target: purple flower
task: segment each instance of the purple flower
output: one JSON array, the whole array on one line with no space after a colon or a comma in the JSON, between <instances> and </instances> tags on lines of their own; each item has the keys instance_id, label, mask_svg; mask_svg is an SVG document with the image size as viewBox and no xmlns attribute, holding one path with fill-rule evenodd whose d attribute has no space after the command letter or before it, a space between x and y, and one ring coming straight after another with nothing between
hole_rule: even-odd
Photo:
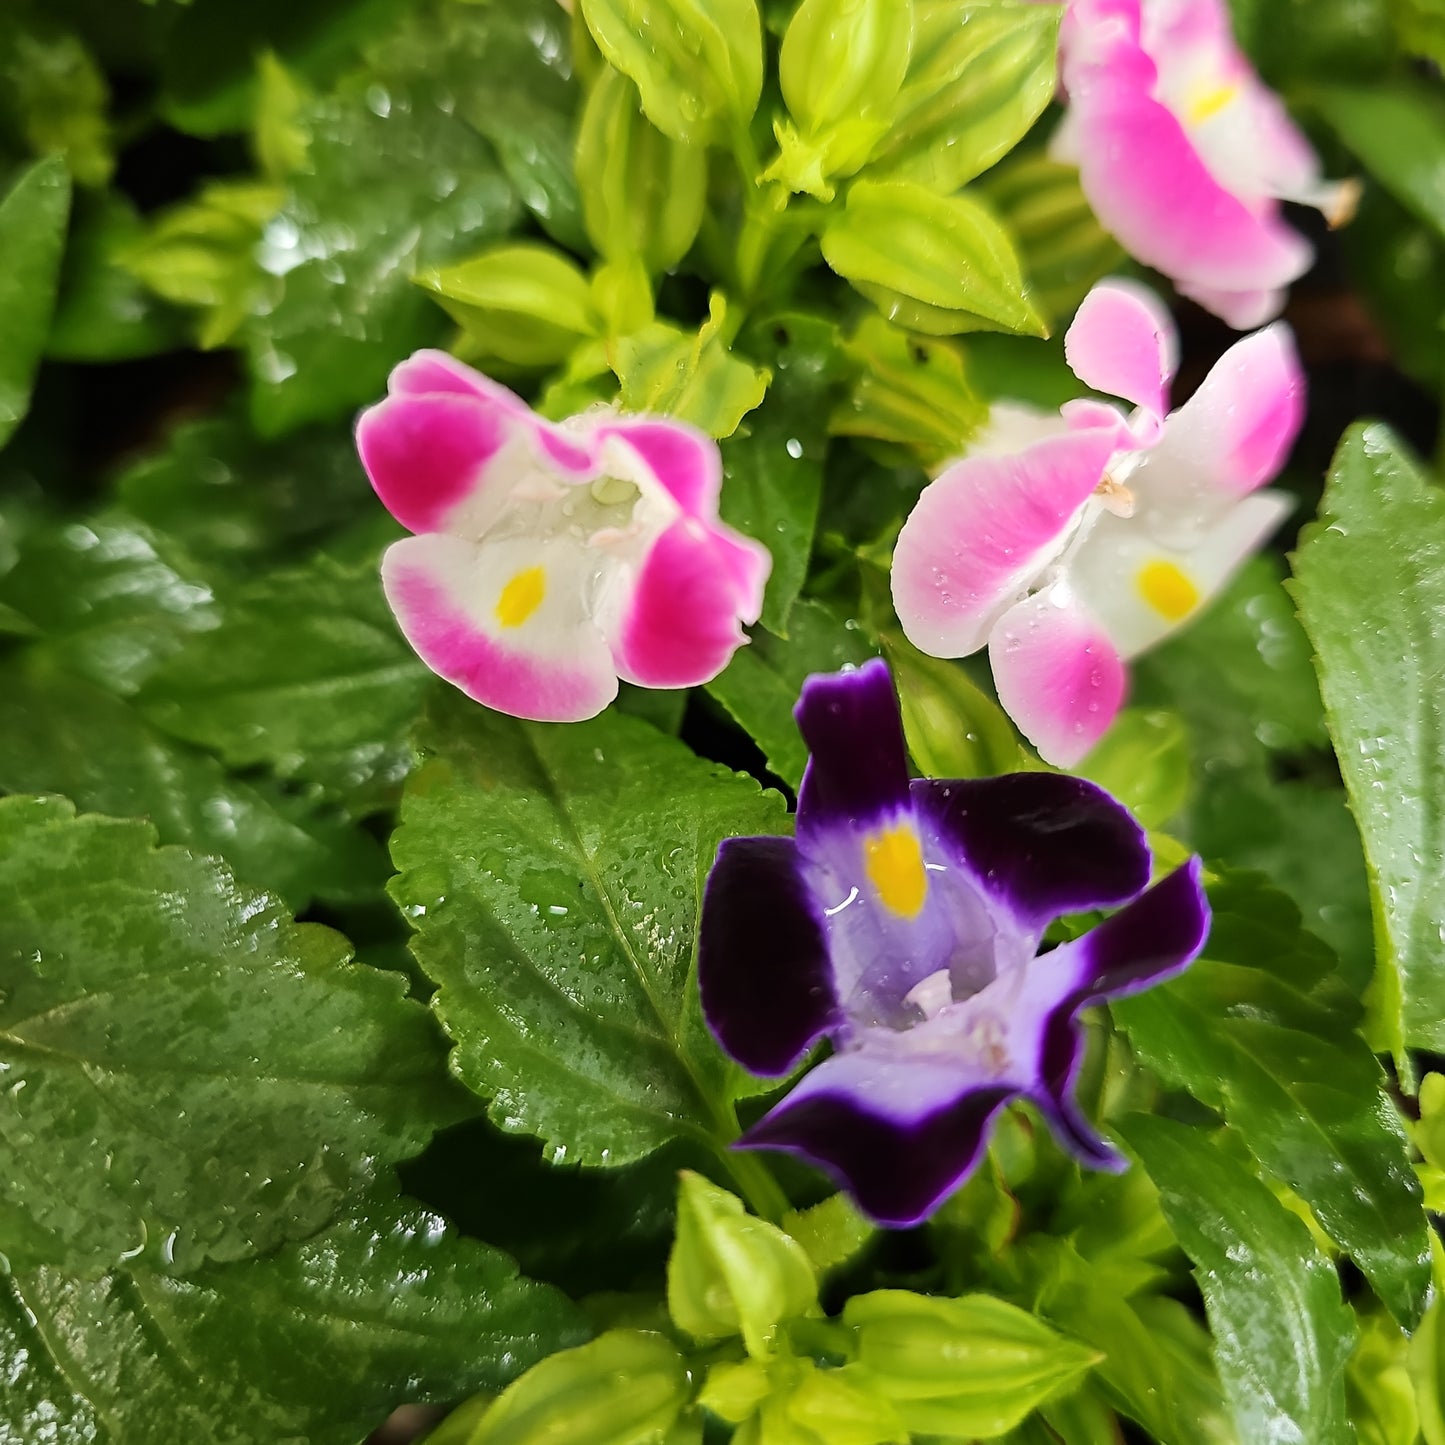
<instances>
[{"instance_id":1,"label":"purple flower","mask_svg":"<svg viewBox=\"0 0 1445 1445\"><path fill-rule=\"evenodd\" d=\"M1184 969L1204 944L1209 917L1196 858L1148 889L1150 858L1142 831L1122 806L1086 780L1039 772L963 781L908 779L899 711L886 665L876 660L855 671L809 678L795 714L812 754L799 793L795 838L736 838L723 841L705 890L698 976L706 1020L723 1047L754 1074L784 1076L825 1035L834 1051L741 1138L739 1146L795 1152L835 1175L868 1214L884 1225L912 1225L929 1215L975 1166L993 1115L1012 1098L1028 1098L1082 1163L1105 1169L1123 1168L1123 1158L1088 1124L1072 1095L1083 1052L1077 1013L1089 1004L1141 990ZM1044 931L1059 915L1115 906L1121 910L1084 936L1039 954Z\"/></svg>"}]
</instances>

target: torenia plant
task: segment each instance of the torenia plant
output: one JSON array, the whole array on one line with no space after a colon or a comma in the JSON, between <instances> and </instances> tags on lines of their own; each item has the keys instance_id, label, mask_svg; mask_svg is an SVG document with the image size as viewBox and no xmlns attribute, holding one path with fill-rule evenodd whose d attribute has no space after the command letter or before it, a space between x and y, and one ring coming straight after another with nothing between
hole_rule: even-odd
<instances>
[{"instance_id":1,"label":"torenia plant","mask_svg":"<svg viewBox=\"0 0 1445 1445\"><path fill-rule=\"evenodd\" d=\"M1388 427L1350 431L1319 494L1340 395L1397 357L1377 395L1425 437L1445 378L1440 31L1425 0L1068 0L429 0L294 7L158 3L124 45L81 6L22 3L0 19L0 316L0 816L0 1442L360 1445L397 1404L434 1407L432 1445L1254 1445L1443 1445L1445 1271L1430 1215L1445 1199L1445 765L1440 754L1445 501ZM143 174L153 153L202 169L190 196L151 212L179 181ZM102 379L137 357L116 408L90 407ZM1290 293L1319 249L1331 263L1306 300ZM176 384L142 417L129 404L158 375ZM126 452L118 476L96 475L89 448Z\"/></svg>"}]
</instances>

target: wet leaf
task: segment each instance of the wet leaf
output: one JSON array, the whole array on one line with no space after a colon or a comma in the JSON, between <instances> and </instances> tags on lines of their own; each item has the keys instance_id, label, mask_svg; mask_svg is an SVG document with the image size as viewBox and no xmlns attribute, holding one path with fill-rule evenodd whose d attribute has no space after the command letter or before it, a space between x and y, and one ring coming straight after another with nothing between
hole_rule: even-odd
<instances>
[{"instance_id":1,"label":"wet leaf","mask_svg":"<svg viewBox=\"0 0 1445 1445\"><path fill-rule=\"evenodd\" d=\"M91 1280L52 1266L0 1276L0 1367L9 1383L0 1405L0 1428L18 1440L92 1441L99 1445L173 1445L184 1438L216 1445L250 1445L259 1440L305 1440L310 1445L355 1445L398 1404L448 1401L463 1391L499 1388L542 1356L586 1337L580 1312L555 1291L518 1276L507 1256L461 1235L441 1217L419 1206L374 1195L314 1238L257 1260L205 1267L183 1280L134 1265Z\"/></svg>"},{"instance_id":2,"label":"wet leaf","mask_svg":"<svg viewBox=\"0 0 1445 1445\"><path fill-rule=\"evenodd\" d=\"M8 1168L0 1250L17 1273L52 1264L69 1274L90 1274L135 1257L147 1268L185 1272L207 1260L241 1260L312 1233L334 1216L346 1194L368 1183L386 1163L416 1152L434 1129L460 1113L441 1070L442 1046L423 1008L405 1000L402 978L350 962L346 940L317 925L295 925L281 904L238 883L224 865L174 848L157 849L147 823L77 816L66 799L17 796L0 802L0 953L9 960L0 1012L0 1053L7 1082L0 1117Z\"/></svg>"},{"instance_id":3,"label":"wet leaf","mask_svg":"<svg viewBox=\"0 0 1445 1445\"><path fill-rule=\"evenodd\" d=\"M438 987L433 1006L456 1045L451 1066L461 1081L490 1100L489 1113L502 1129L540 1135L555 1162L624 1164L681 1135L709 1143L730 1136L734 1072L700 1021L693 970L700 891L722 836L778 832L785 824L781 799L691 753L643 722L609 713L583 724L547 725L502 718L450 692L437 699L419 737L426 762L407 782L400 829L393 837L394 897L417 929L412 952Z\"/></svg>"},{"instance_id":4,"label":"wet leaf","mask_svg":"<svg viewBox=\"0 0 1445 1445\"><path fill-rule=\"evenodd\" d=\"M1297 1440L1316 1445L1352 1445L1354 1434L1345 1407L1344 1370L1355 1344L1355 1319L1342 1300L1335 1268L1317 1252L1306 1228L1263 1184L1225 1152L1210 1145L1207 1133L1164 1118L1134 1115L1121 1127L1125 1138L1159 1188L1165 1217L1194 1263L1213 1334L1221 1378L1243 1441Z\"/></svg>"}]
</instances>

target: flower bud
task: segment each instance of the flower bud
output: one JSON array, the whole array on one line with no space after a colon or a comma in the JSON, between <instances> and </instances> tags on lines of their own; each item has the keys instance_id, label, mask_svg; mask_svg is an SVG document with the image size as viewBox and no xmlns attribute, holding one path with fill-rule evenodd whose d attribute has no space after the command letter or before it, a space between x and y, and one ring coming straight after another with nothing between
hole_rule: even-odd
<instances>
[{"instance_id":1,"label":"flower bud","mask_svg":"<svg viewBox=\"0 0 1445 1445\"><path fill-rule=\"evenodd\" d=\"M845 208L826 229L820 241L825 261L899 325L933 335L985 329L1045 336L1048 330L1029 300L1009 234L983 205L965 195L943 197L912 183L859 181L851 187Z\"/></svg>"},{"instance_id":2,"label":"flower bud","mask_svg":"<svg viewBox=\"0 0 1445 1445\"><path fill-rule=\"evenodd\" d=\"M562 1440L572 1445L650 1445L674 1427L689 1398L691 1386L682 1356L663 1335L644 1331L614 1330L581 1347L554 1354L535 1365L501 1394L481 1421L469 1445L551 1445Z\"/></svg>"},{"instance_id":3,"label":"flower bud","mask_svg":"<svg viewBox=\"0 0 1445 1445\"><path fill-rule=\"evenodd\" d=\"M756 109L761 91L763 67L762 28L756 0L580 0L583 16L602 53L614 67L632 79L640 90L642 107L654 125L672 139L689 144L709 144L724 140L731 128L746 125Z\"/></svg>"},{"instance_id":4,"label":"flower bud","mask_svg":"<svg viewBox=\"0 0 1445 1445\"><path fill-rule=\"evenodd\" d=\"M571 261L544 244L524 243L492 247L460 264L422 271L415 279L466 329L469 360L496 361L521 369L545 369L566 359L579 345L598 334L598 324L587 279Z\"/></svg>"},{"instance_id":5,"label":"flower bud","mask_svg":"<svg viewBox=\"0 0 1445 1445\"><path fill-rule=\"evenodd\" d=\"M893 1403L908 1429L914 1433L987 1438L1006 1433L1048 1398L1073 1386L1102 1356L1070 1340L1026 1312L991 1296L974 1295L953 1299L922 1296L907 1291L883 1290L852 1298L845 1307L843 1320L854 1332L854 1357L884 1397Z\"/></svg>"},{"instance_id":6,"label":"flower bud","mask_svg":"<svg viewBox=\"0 0 1445 1445\"><path fill-rule=\"evenodd\" d=\"M607 66L589 94L580 125L576 153L576 168L587 232L601 255L612 263L639 258L650 273L664 272L683 258L695 238L702 220L707 182L706 158L698 149L663 134L644 116L636 86L623 74Z\"/></svg>"},{"instance_id":7,"label":"flower bud","mask_svg":"<svg viewBox=\"0 0 1445 1445\"><path fill-rule=\"evenodd\" d=\"M817 1281L803 1247L780 1229L746 1213L741 1201L695 1174L683 1173L680 1191L676 1239L668 1268L668 1306L674 1322L695 1339L706 1342L741 1335L750 1354L761 1359L771 1354L778 1325L817 1309Z\"/></svg>"}]
</instances>

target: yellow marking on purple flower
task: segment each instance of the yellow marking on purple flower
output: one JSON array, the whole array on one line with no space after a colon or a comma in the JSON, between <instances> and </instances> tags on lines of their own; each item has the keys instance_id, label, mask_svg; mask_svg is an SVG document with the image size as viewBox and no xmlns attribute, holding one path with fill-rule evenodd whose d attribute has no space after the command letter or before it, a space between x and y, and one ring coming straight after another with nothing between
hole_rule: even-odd
<instances>
[{"instance_id":1,"label":"yellow marking on purple flower","mask_svg":"<svg viewBox=\"0 0 1445 1445\"><path fill-rule=\"evenodd\" d=\"M1188 616L1198 605L1201 597L1197 586L1179 566L1168 560L1153 560L1141 567L1136 578L1138 590L1146 604L1168 621L1177 622Z\"/></svg>"},{"instance_id":2,"label":"yellow marking on purple flower","mask_svg":"<svg viewBox=\"0 0 1445 1445\"><path fill-rule=\"evenodd\" d=\"M864 842L865 871L878 899L893 913L909 919L916 917L921 910L927 893L927 879L920 843L911 825L900 824L867 837Z\"/></svg>"},{"instance_id":3,"label":"yellow marking on purple flower","mask_svg":"<svg viewBox=\"0 0 1445 1445\"><path fill-rule=\"evenodd\" d=\"M546 589L545 570L540 566L533 566L519 572L510 579L503 588L495 609L495 616L503 628L515 628L525 622L543 602Z\"/></svg>"}]
</instances>

